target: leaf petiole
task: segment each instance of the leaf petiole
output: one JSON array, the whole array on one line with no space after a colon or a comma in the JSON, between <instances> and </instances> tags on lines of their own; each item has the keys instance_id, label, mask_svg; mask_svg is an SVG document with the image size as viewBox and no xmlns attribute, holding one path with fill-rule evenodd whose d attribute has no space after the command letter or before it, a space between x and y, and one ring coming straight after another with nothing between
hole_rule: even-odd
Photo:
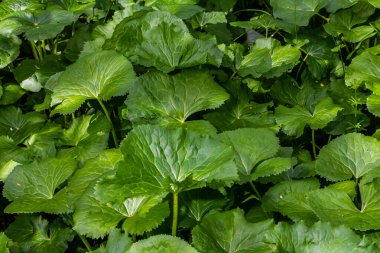
<instances>
[{"instance_id":1,"label":"leaf petiole","mask_svg":"<svg viewBox=\"0 0 380 253\"><path fill-rule=\"evenodd\" d=\"M172 229L172 236L174 236L175 237L177 232L178 218L178 192L173 192L173 212Z\"/></svg>"},{"instance_id":2,"label":"leaf petiole","mask_svg":"<svg viewBox=\"0 0 380 253\"><path fill-rule=\"evenodd\" d=\"M111 125L111 131L115 146L115 148L118 148L119 144L118 146L118 141L114 125L112 121L108 111L103 102L98 98L97 99L97 100L102 108L105 115L107 119Z\"/></svg>"}]
</instances>

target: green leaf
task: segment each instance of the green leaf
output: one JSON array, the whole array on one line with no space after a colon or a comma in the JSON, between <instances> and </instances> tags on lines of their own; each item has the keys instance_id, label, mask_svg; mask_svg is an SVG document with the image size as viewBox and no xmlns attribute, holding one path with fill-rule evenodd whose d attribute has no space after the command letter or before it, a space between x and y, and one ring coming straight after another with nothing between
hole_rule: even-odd
<instances>
[{"instance_id":1,"label":"green leaf","mask_svg":"<svg viewBox=\"0 0 380 253\"><path fill-rule=\"evenodd\" d=\"M32 11L36 10L43 9L44 5L42 4L41 4L40 0L3 0L0 4L0 20L6 19L7 18L17 13L27 11Z\"/></svg>"},{"instance_id":2,"label":"green leaf","mask_svg":"<svg viewBox=\"0 0 380 253\"><path fill-rule=\"evenodd\" d=\"M5 212L12 213L29 213L36 212L59 213L64 213L69 212L71 208L68 203L67 188L60 189L60 185L67 180L76 168L76 162L70 158L48 158L39 162L35 161L30 164L17 166L7 178L5 182L3 194L5 197L13 202L6 207Z\"/></svg>"},{"instance_id":3,"label":"green leaf","mask_svg":"<svg viewBox=\"0 0 380 253\"><path fill-rule=\"evenodd\" d=\"M215 38L195 39L190 33L184 22L176 16L166 12L154 11L145 14L141 12L132 17L124 19L116 28L112 38L106 41L105 48L114 49L122 53L129 58L133 63L143 65L147 67L153 66L164 72L169 72L177 68L186 68L210 62L209 58L213 59L212 55L217 57L216 63L220 63L223 56L222 52L216 47L216 42Z\"/></svg>"},{"instance_id":4,"label":"green leaf","mask_svg":"<svg viewBox=\"0 0 380 253\"><path fill-rule=\"evenodd\" d=\"M279 174L292 168L292 159L287 157L275 157L265 160L257 166L251 176L252 180L257 180L258 178L271 176L275 175L279 175Z\"/></svg>"},{"instance_id":5,"label":"green leaf","mask_svg":"<svg viewBox=\"0 0 380 253\"><path fill-rule=\"evenodd\" d=\"M378 0L368 0L368 2L372 5L377 8L380 8L380 1Z\"/></svg>"},{"instance_id":6,"label":"green leaf","mask_svg":"<svg viewBox=\"0 0 380 253\"><path fill-rule=\"evenodd\" d=\"M16 35L23 33L25 33L27 40L42 40L54 38L58 34L63 30L65 26L69 25L77 19L73 13L62 10L42 10L40 11L31 13L27 12L18 12L4 20L0 22L0 33L5 33L7 34L12 33Z\"/></svg>"},{"instance_id":7,"label":"green leaf","mask_svg":"<svg viewBox=\"0 0 380 253\"><path fill-rule=\"evenodd\" d=\"M342 9L348 8L356 4L359 0L336 0L332 1L329 1L327 5L326 6L327 11L331 13L335 13L337 10Z\"/></svg>"},{"instance_id":8,"label":"green leaf","mask_svg":"<svg viewBox=\"0 0 380 253\"><path fill-rule=\"evenodd\" d=\"M232 131L223 132L220 136L223 140L234 148L235 152L235 162L239 170L242 181L251 180L252 170L258 177L260 173L256 171L258 164L270 158L274 157L280 148L278 139L273 132L268 129L242 128ZM272 171L262 171L261 176L270 175Z\"/></svg>"},{"instance_id":9,"label":"green leaf","mask_svg":"<svg viewBox=\"0 0 380 253\"><path fill-rule=\"evenodd\" d=\"M94 53L81 58L73 64L68 67L59 78L53 89L52 101L51 105L57 105L52 112L53 114L57 113L68 114L73 112L79 108L87 99L108 100L115 96L121 96L126 94L129 90L135 78L135 74L131 63L123 56L113 51L101 51L103 52Z\"/></svg>"},{"instance_id":10,"label":"green leaf","mask_svg":"<svg viewBox=\"0 0 380 253\"><path fill-rule=\"evenodd\" d=\"M327 221L333 224L344 224L349 227L357 230L364 231L380 228L379 218L380 204L380 184L379 180L375 180L369 184L359 183L359 191L361 202L360 206L358 207L353 203L349 195L343 191L331 188L326 188L310 193L309 198L309 203L318 217L323 221Z\"/></svg>"},{"instance_id":11,"label":"green leaf","mask_svg":"<svg viewBox=\"0 0 380 253\"><path fill-rule=\"evenodd\" d=\"M158 253L156 252L169 253L176 252L180 249L181 253L197 253L198 251L196 250L183 240L177 237L173 237L168 235L154 235L156 236L151 236L147 239L142 240L135 243L130 248L126 253Z\"/></svg>"},{"instance_id":12,"label":"green leaf","mask_svg":"<svg viewBox=\"0 0 380 253\"><path fill-rule=\"evenodd\" d=\"M311 17L318 13L320 9L326 5L328 1L326 0L270 0L270 4L273 8L273 13L274 17L282 19L287 22L299 26L307 26Z\"/></svg>"},{"instance_id":13,"label":"green leaf","mask_svg":"<svg viewBox=\"0 0 380 253\"><path fill-rule=\"evenodd\" d=\"M335 14L331 14L331 21L323 26L326 32L331 35L335 37L339 36L341 34L343 35L343 39L349 42L356 43L362 41L375 35L376 34L375 30L372 26L366 25L356 26L366 21L366 17L364 18L358 15L351 9L347 9L339 11Z\"/></svg>"},{"instance_id":14,"label":"green leaf","mask_svg":"<svg viewBox=\"0 0 380 253\"><path fill-rule=\"evenodd\" d=\"M144 196L148 194L166 194L170 192L177 193L206 186L209 183L216 181L224 184L228 184L237 177L236 168L233 162L233 152L232 148L213 138L202 136L197 133L180 129L167 129L157 126L146 125L136 127L129 133L126 139L121 142L121 149L125 160L120 163L117 169L116 174L108 177L99 182L95 188L97 198L104 203L114 203L115 206L121 206L125 199L132 197Z\"/></svg>"},{"instance_id":15,"label":"green leaf","mask_svg":"<svg viewBox=\"0 0 380 253\"><path fill-rule=\"evenodd\" d=\"M363 135L358 133L352 133L350 134L343 135L335 139L321 149L316 164L316 170L319 175L331 181L340 181L353 178L357 180L364 176L377 177L379 173L378 169L380 166L380 144L378 140L372 137Z\"/></svg>"},{"instance_id":16,"label":"green leaf","mask_svg":"<svg viewBox=\"0 0 380 253\"><path fill-rule=\"evenodd\" d=\"M198 224L206 214L212 210L218 210L227 205L228 199L224 197L221 193L215 190L209 189L195 189L197 190L188 191L180 195L179 203L184 205L180 209L181 212L180 227L191 228Z\"/></svg>"},{"instance_id":17,"label":"green leaf","mask_svg":"<svg viewBox=\"0 0 380 253\"><path fill-rule=\"evenodd\" d=\"M64 129L59 145L64 146L60 151L82 162L86 160L94 157L98 155L100 150L105 149L108 144L108 138L110 129L110 125L105 116L99 112L92 115L84 115L80 117L74 119L68 129Z\"/></svg>"},{"instance_id":18,"label":"green leaf","mask_svg":"<svg viewBox=\"0 0 380 253\"><path fill-rule=\"evenodd\" d=\"M11 106L7 106L9 107L4 107L0 108L0 135L5 135L13 139L16 144L23 142L24 140L35 132L43 126L45 122L45 118L42 114L35 112L31 112L23 114L20 108L18 108Z\"/></svg>"},{"instance_id":19,"label":"green leaf","mask_svg":"<svg viewBox=\"0 0 380 253\"><path fill-rule=\"evenodd\" d=\"M6 235L13 241L12 248L15 252L26 253L28 252L33 253L60 252L64 252L67 248L67 243L74 239L74 233L70 228L64 227L57 219L49 225L48 221L40 216L34 215L19 215L16 219L5 231Z\"/></svg>"},{"instance_id":20,"label":"green leaf","mask_svg":"<svg viewBox=\"0 0 380 253\"><path fill-rule=\"evenodd\" d=\"M4 253L10 253L8 246L9 240L9 239L2 231L0 234L0 251Z\"/></svg>"},{"instance_id":21,"label":"green leaf","mask_svg":"<svg viewBox=\"0 0 380 253\"><path fill-rule=\"evenodd\" d=\"M229 97L228 93L214 81L212 76L206 71L200 71L188 70L172 76L156 71L149 72L143 75L135 82L127 99L126 104L128 108L128 118L132 121L152 120L153 122L158 121L171 121L183 123L188 117L197 112L204 110L217 108L225 102Z\"/></svg>"},{"instance_id":22,"label":"green leaf","mask_svg":"<svg viewBox=\"0 0 380 253\"><path fill-rule=\"evenodd\" d=\"M265 103L261 104L251 101L250 97L253 93L239 81L227 83L226 89L231 94L230 99L226 101L226 103L214 112L208 113L203 117L213 124L217 129L221 131L238 129L239 128L245 128L274 127L275 125L273 114L268 107L272 106L272 103Z\"/></svg>"},{"instance_id":23,"label":"green leaf","mask_svg":"<svg viewBox=\"0 0 380 253\"><path fill-rule=\"evenodd\" d=\"M367 101L367 105L368 111L375 115L375 116L380 117L380 96L378 95L373 94L369 96L368 95Z\"/></svg>"},{"instance_id":24,"label":"green leaf","mask_svg":"<svg viewBox=\"0 0 380 253\"><path fill-rule=\"evenodd\" d=\"M308 228L303 222L296 223L292 225L282 222L281 221L267 236L267 242L276 245L276 252L292 252L296 253L313 252L343 252L364 253L369 251L362 246L360 237L353 231L342 225L338 226L333 226L329 223L319 222Z\"/></svg>"},{"instance_id":25,"label":"green leaf","mask_svg":"<svg viewBox=\"0 0 380 253\"><path fill-rule=\"evenodd\" d=\"M93 252L100 253L124 253L130 248L132 244L132 240L128 237L128 234L124 233L122 233L119 229L115 229L110 232L110 233L108 237L107 243L105 248L101 248Z\"/></svg>"},{"instance_id":26,"label":"green leaf","mask_svg":"<svg viewBox=\"0 0 380 253\"><path fill-rule=\"evenodd\" d=\"M192 28L195 29L200 27L202 29L208 24L214 24L223 23L227 23L227 20L224 12L202 12L193 16L191 20Z\"/></svg>"},{"instance_id":27,"label":"green leaf","mask_svg":"<svg viewBox=\"0 0 380 253\"><path fill-rule=\"evenodd\" d=\"M0 69L4 68L18 57L19 53L19 48L21 44L21 41L17 36L13 35L4 35L0 34Z\"/></svg>"},{"instance_id":28,"label":"green leaf","mask_svg":"<svg viewBox=\"0 0 380 253\"><path fill-rule=\"evenodd\" d=\"M346 75L345 77L346 85L355 88L359 87L363 82L366 84L367 88L371 89L375 94L380 95L380 89L377 87L380 87L380 70L379 68L380 60L378 56L380 52L380 45L373 47L368 49L364 51L359 55L354 58L351 63L346 70Z\"/></svg>"},{"instance_id":29,"label":"green leaf","mask_svg":"<svg viewBox=\"0 0 380 253\"><path fill-rule=\"evenodd\" d=\"M319 181L313 177L309 179L286 181L281 182L270 188L265 194L262 199L262 205L263 209L267 212L279 212L283 215L287 216L295 222L303 220L308 223L314 223L317 219L310 206L307 198L309 192L319 189Z\"/></svg>"},{"instance_id":30,"label":"green leaf","mask_svg":"<svg viewBox=\"0 0 380 253\"><path fill-rule=\"evenodd\" d=\"M192 241L195 248L202 252L208 252L212 253L221 252L258 252L262 253L267 252L272 252L270 245L266 244L264 240L266 233L270 230L273 225L273 220L268 220L256 223L248 223L244 217L243 211L239 209L235 209L227 212L213 212L205 216L201 223L192 230Z\"/></svg>"},{"instance_id":31,"label":"green leaf","mask_svg":"<svg viewBox=\"0 0 380 253\"><path fill-rule=\"evenodd\" d=\"M13 104L19 100L25 93L25 91L17 84L11 83L9 83L4 86L3 87L3 94L0 99L0 105L8 105Z\"/></svg>"},{"instance_id":32,"label":"green leaf","mask_svg":"<svg viewBox=\"0 0 380 253\"><path fill-rule=\"evenodd\" d=\"M324 127L337 116L338 111L342 110L343 108L333 103L332 99L328 97L324 99L317 104L312 112L305 108L298 105L292 108L288 108L281 105L276 108L275 115L277 123L282 127L283 132L287 134L287 135L299 137L303 134L305 126L309 125L311 129L320 129Z\"/></svg>"},{"instance_id":33,"label":"green leaf","mask_svg":"<svg viewBox=\"0 0 380 253\"><path fill-rule=\"evenodd\" d=\"M210 5L209 8L214 10L216 9L224 12L228 12L232 11L233 8L237 1L238 0L210 0L206 2Z\"/></svg>"}]
</instances>

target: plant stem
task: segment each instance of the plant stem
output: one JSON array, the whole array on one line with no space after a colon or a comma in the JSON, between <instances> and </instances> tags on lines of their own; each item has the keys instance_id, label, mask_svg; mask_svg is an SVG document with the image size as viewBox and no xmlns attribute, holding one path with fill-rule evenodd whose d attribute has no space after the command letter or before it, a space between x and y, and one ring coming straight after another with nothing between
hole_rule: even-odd
<instances>
[{"instance_id":1,"label":"plant stem","mask_svg":"<svg viewBox=\"0 0 380 253\"><path fill-rule=\"evenodd\" d=\"M115 130L114 126L108 111L103 102L98 98L97 99L97 100L102 108L105 115L107 119L111 125L111 132L113 137L114 143L116 148L118 148L119 144L118 146L118 141Z\"/></svg>"},{"instance_id":2,"label":"plant stem","mask_svg":"<svg viewBox=\"0 0 380 253\"><path fill-rule=\"evenodd\" d=\"M307 59L309 54L306 54L306 55L303 59L300 65L296 74L296 80L298 80L299 76L299 75L304 64Z\"/></svg>"},{"instance_id":3,"label":"plant stem","mask_svg":"<svg viewBox=\"0 0 380 253\"><path fill-rule=\"evenodd\" d=\"M172 236L174 236L175 237L177 232L178 216L178 192L173 192L173 212L172 229Z\"/></svg>"},{"instance_id":4,"label":"plant stem","mask_svg":"<svg viewBox=\"0 0 380 253\"><path fill-rule=\"evenodd\" d=\"M260 193L258 191L256 187L255 186L252 181L249 181L249 183L251 186L254 192L260 201L261 201L262 198Z\"/></svg>"},{"instance_id":5,"label":"plant stem","mask_svg":"<svg viewBox=\"0 0 380 253\"><path fill-rule=\"evenodd\" d=\"M86 248L90 253L92 250L92 248L90 244L86 238L77 232L77 234L83 243L86 247Z\"/></svg>"},{"instance_id":6,"label":"plant stem","mask_svg":"<svg viewBox=\"0 0 380 253\"><path fill-rule=\"evenodd\" d=\"M36 50L36 46L34 42L35 41L30 40L29 42L31 46L32 52L35 59L38 63L39 65L40 63L40 59Z\"/></svg>"},{"instance_id":7,"label":"plant stem","mask_svg":"<svg viewBox=\"0 0 380 253\"><path fill-rule=\"evenodd\" d=\"M317 157L316 149L315 138L315 131L316 130L312 129L312 147L314 159L314 161Z\"/></svg>"}]
</instances>

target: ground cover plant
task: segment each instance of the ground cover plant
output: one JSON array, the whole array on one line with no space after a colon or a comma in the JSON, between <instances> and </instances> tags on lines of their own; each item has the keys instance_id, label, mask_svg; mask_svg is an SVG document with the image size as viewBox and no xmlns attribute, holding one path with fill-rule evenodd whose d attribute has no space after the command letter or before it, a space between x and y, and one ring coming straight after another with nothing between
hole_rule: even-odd
<instances>
[{"instance_id":1,"label":"ground cover plant","mask_svg":"<svg viewBox=\"0 0 380 253\"><path fill-rule=\"evenodd\" d=\"M380 252L380 135L378 119L380 115L380 48L378 44L380 28L379 0L144 0L2 0L0 4L0 162L1 211L0 251L33 253L88 252L101 253L148 252L253 252L257 253L284 252Z\"/></svg>"}]
</instances>

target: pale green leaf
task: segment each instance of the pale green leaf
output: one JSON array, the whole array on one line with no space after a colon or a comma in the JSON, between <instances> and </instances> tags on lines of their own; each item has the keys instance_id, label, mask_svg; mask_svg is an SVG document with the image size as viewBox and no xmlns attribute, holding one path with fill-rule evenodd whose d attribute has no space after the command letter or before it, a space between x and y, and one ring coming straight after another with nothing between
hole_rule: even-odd
<instances>
[{"instance_id":1,"label":"pale green leaf","mask_svg":"<svg viewBox=\"0 0 380 253\"><path fill-rule=\"evenodd\" d=\"M30 164L17 166L7 178L4 185L3 195L12 202L6 207L5 212L12 213L29 213L36 212L59 213L64 213L69 212L71 208L68 203L67 188L59 189L60 185L67 180L76 168L76 162L70 158L48 158L39 162L35 161Z\"/></svg>"},{"instance_id":2,"label":"pale green leaf","mask_svg":"<svg viewBox=\"0 0 380 253\"><path fill-rule=\"evenodd\" d=\"M21 215L16 218L17 219L6 228L5 234L14 242L11 247L12 252L29 253L64 252L68 246L68 242L72 241L74 237L74 233L70 228L66 227L56 220L49 225L48 221L40 216L34 215Z\"/></svg>"},{"instance_id":3,"label":"pale green leaf","mask_svg":"<svg viewBox=\"0 0 380 253\"><path fill-rule=\"evenodd\" d=\"M30 11L38 10L43 9L44 5L42 4L40 0L3 0L0 4L0 20L6 19L7 18L19 12Z\"/></svg>"},{"instance_id":4,"label":"pale green leaf","mask_svg":"<svg viewBox=\"0 0 380 253\"><path fill-rule=\"evenodd\" d=\"M130 248L126 253L158 253L156 252L165 253L171 253L181 251L181 253L197 253L198 251L196 250L183 240L177 237L173 237L168 235L154 235L156 236L151 236L147 239L142 240L135 243Z\"/></svg>"},{"instance_id":5,"label":"pale green leaf","mask_svg":"<svg viewBox=\"0 0 380 253\"><path fill-rule=\"evenodd\" d=\"M283 215L287 216L294 221L299 221L303 220L308 223L316 222L317 218L310 206L307 199L307 194L312 191L319 189L319 181L313 177L309 179L298 180L284 181L279 183L272 187L267 191L263 197L262 201L262 205L263 209L267 212L279 212Z\"/></svg>"},{"instance_id":6,"label":"pale green leaf","mask_svg":"<svg viewBox=\"0 0 380 253\"><path fill-rule=\"evenodd\" d=\"M4 253L10 253L8 246L9 240L9 238L2 232L0 232L0 251Z\"/></svg>"},{"instance_id":7,"label":"pale green leaf","mask_svg":"<svg viewBox=\"0 0 380 253\"><path fill-rule=\"evenodd\" d=\"M367 101L367 105L368 111L375 115L375 116L380 117L380 96L375 94L371 94L373 95L368 96Z\"/></svg>"},{"instance_id":8,"label":"pale green leaf","mask_svg":"<svg viewBox=\"0 0 380 253\"><path fill-rule=\"evenodd\" d=\"M305 126L309 125L311 129L320 129L324 127L336 117L338 112L343 109L343 108L333 103L331 98L327 97L321 101L317 104L312 112L305 108L298 105L292 108L288 108L281 105L276 108L275 116L277 122L282 128L282 129L287 135L299 137L303 134Z\"/></svg>"},{"instance_id":9,"label":"pale green leaf","mask_svg":"<svg viewBox=\"0 0 380 253\"><path fill-rule=\"evenodd\" d=\"M372 177L378 177L380 166L380 142L373 137L363 135L358 133L353 133L349 134L343 135L335 139L321 149L316 164L316 170L319 175L331 181L339 181L353 178L355 179L359 179L366 175Z\"/></svg>"},{"instance_id":10,"label":"pale green leaf","mask_svg":"<svg viewBox=\"0 0 380 253\"><path fill-rule=\"evenodd\" d=\"M368 49L364 51L359 55L354 58L351 63L346 70L346 75L345 77L346 85L351 86L355 88L359 87L362 83L366 84L367 88L371 89L375 94L380 95L380 89L377 87L380 87L380 61L379 57L380 49L380 45L373 47Z\"/></svg>"},{"instance_id":11,"label":"pale green leaf","mask_svg":"<svg viewBox=\"0 0 380 253\"><path fill-rule=\"evenodd\" d=\"M199 28L199 26L202 30L207 24L214 24L223 23L227 23L227 20L225 16L226 14L223 12L202 12L193 16L190 22L191 22L193 29Z\"/></svg>"},{"instance_id":12,"label":"pale green leaf","mask_svg":"<svg viewBox=\"0 0 380 253\"><path fill-rule=\"evenodd\" d=\"M18 35L22 33L25 33L27 40L42 40L54 38L58 34L63 30L65 26L69 25L77 19L77 18L72 12L68 12L63 10L42 10L40 11L31 13L29 12L18 12L4 20L0 21L0 33L7 34L13 34Z\"/></svg>"},{"instance_id":13,"label":"pale green leaf","mask_svg":"<svg viewBox=\"0 0 380 253\"><path fill-rule=\"evenodd\" d=\"M133 242L132 242L131 238L128 237L128 234L124 233L122 233L119 229L115 229L110 232L110 233L107 239L107 243L105 248L101 248L101 250L98 249L98 250L93 253L125 253L131 246Z\"/></svg>"},{"instance_id":14,"label":"pale green leaf","mask_svg":"<svg viewBox=\"0 0 380 253\"><path fill-rule=\"evenodd\" d=\"M208 72L191 70L174 75L169 75L156 71L152 71L141 76L134 84L126 101L128 109L128 118L132 121L140 121L145 120L156 121L171 121L183 123L188 117L197 112L204 110L217 108L223 104L229 97L228 93L214 81L212 76Z\"/></svg>"},{"instance_id":15,"label":"pale green leaf","mask_svg":"<svg viewBox=\"0 0 380 253\"><path fill-rule=\"evenodd\" d=\"M4 35L0 34L0 69L4 68L18 57L19 53L19 48L21 44L21 41L17 36L13 35Z\"/></svg>"},{"instance_id":16,"label":"pale green leaf","mask_svg":"<svg viewBox=\"0 0 380 253\"><path fill-rule=\"evenodd\" d=\"M319 10L325 6L328 0L270 0L270 4L273 8L273 13L274 17L282 19L292 24L300 26L307 26L311 17L315 15Z\"/></svg>"},{"instance_id":17,"label":"pale green leaf","mask_svg":"<svg viewBox=\"0 0 380 253\"><path fill-rule=\"evenodd\" d=\"M380 1L378 0L368 0L368 2L372 5L377 8L380 8Z\"/></svg>"},{"instance_id":18,"label":"pale green leaf","mask_svg":"<svg viewBox=\"0 0 380 253\"><path fill-rule=\"evenodd\" d=\"M256 223L250 223L245 220L243 211L239 209L235 209L227 212L215 212L207 214L203 219L201 223L192 230L192 240L194 247L203 253L240 252L245 253L254 252L267 253L272 252L271 246L265 243L264 239L267 231L271 229L273 225L273 220L268 220Z\"/></svg>"},{"instance_id":19,"label":"pale green leaf","mask_svg":"<svg viewBox=\"0 0 380 253\"><path fill-rule=\"evenodd\" d=\"M282 222L281 221L267 236L267 242L275 245L275 252L314 253L326 252L333 253L351 252L354 253L364 253L369 252L361 243L361 238L355 232L340 224L340 226L333 226L329 223L317 222L313 226L309 227L302 222L296 223L292 225Z\"/></svg>"},{"instance_id":20,"label":"pale green leaf","mask_svg":"<svg viewBox=\"0 0 380 253\"><path fill-rule=\"evenodd\" d=\"M261 177L266 177L274 175L277 175L292 168L292 160L291 158L283 157L273 157L262 162L257 166L251 176L252 180L256 180Z\"/></svg>"},{"instance_id":21,"label":"pale green leaf","mask_svg":"<svg viewBox=\"0 0 380 253\"><path fill-rule=\"evenodd\" d=\"M190 33L184 22L179 18L167 12L155 11L156 12L143 13L141 12L130 18L127 18L116 26L112 39L106 41L105 48L114 49L122 53L129 58L133 63L143 65L149 67L153 66L162 71L169 72L177 68L186 68L210 62L208 58L217 55L219 58L209 63L220 63L223 55L217 47L215 38L195 39Z\"/></svg>"},{"instance_id":22,"label":"pale green leaf","mask_svg":"<svg viewBox=\"0 0 380 253\"><path fill-rule=\"evenodd\" d=\"M51 105L57 105L52 113L59 113L66 114L71 113L78 109L82 103L89 99L94 99L107 101L113 97L125 95L129 90L135 79L135 75L131 63L123 56L113 51L102 51L85 56L81 58L67 68L59 77L57 82L53 88L52 100Z\"/></svg>"}]
</instances>

